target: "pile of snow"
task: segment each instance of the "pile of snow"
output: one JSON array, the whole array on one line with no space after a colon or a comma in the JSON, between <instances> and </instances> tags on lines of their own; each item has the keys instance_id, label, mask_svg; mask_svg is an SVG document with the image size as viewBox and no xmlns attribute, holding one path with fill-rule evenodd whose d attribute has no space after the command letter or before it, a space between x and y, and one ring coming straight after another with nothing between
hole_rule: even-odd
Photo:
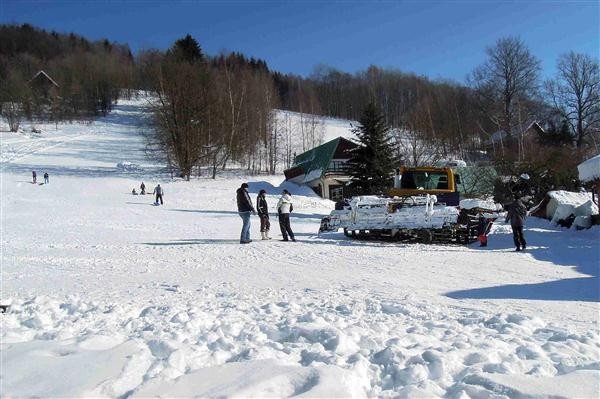
<instances>
[{"instance_id":1,"label":"pile of snow","mask_svg":"<svg viewBox=\"0 0 600 399\"><path fill-rule=\"evenodd\" d=\"M598 206L593 202L591 193L583 192L572 192L561 190L556 191L551 191L547 193L548 201L546 207L546 218L556 224L561 220L565 220L574 214L575 218L574 224L579 227L583 228L587 228L591 226L591 215L598 214Z\"/></svg>"},{"instance_id":2,"label":"pile of snow","mask_svg":"<svg viewBox=\"0 0 600 399\"><path fill-rule=\"evenodd\" d=\"M585 161L578 165L579 179L584 182L594 181L592 180L600 179L600 154L599 154Z\"/></svg>"}]
</instances>

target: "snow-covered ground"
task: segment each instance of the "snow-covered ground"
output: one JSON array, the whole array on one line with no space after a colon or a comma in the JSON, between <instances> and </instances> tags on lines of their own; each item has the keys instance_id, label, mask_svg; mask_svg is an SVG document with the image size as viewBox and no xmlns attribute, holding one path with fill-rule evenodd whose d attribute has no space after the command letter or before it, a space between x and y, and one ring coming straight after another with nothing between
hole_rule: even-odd
<instances>
[{"instance_id":1,"label":"snow-covered ground","mask_svg":"<svg viewBox=\"0 0 600 399\"><path fill-rule=\"evenodd\" d=\"M529 244L526 253L514 253L510 228L500 222L493 228L488 247L351 241L338 232L317 237L320 217L333 207L301 187L282 183L282 177L250 177L231 173L215 180L169 181L161 168L145 159L141 134L142 102L122 101L112 114L90 125L46 127L38 138L2 134L1 210L2 240L1 303L12 305L1 321L0 397L352 397L539 398L598 397L600 391L599 288L600 230L573 231L560 229L541 219L528 219L525 234ZM239 245L240 220L235 208L235 189L248 180L252 196L265 187L272 208L282 187L290 189L295 200L292 224L299 242L279 242L275 216L271 216L273 240ZM164 206L152 206L153 197L130 195L143 179L149 190L159 181L165 190ZM39 182L46 170L50 175L50 184L31 185L31 170L37 170ZM134 171L116 167L120 161L139 165ZM251 231L255 240L259 237L256 217Z\"/></svg>"}]
</instances>

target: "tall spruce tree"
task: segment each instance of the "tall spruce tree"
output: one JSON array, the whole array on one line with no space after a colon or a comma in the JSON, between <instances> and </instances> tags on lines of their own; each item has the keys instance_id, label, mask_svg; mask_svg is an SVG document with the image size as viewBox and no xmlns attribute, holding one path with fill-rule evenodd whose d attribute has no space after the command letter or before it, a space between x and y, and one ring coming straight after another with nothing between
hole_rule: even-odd
<instances>
[{"instance_id":1,"label":"tall spruce tree","mask_svg":"<svg viewBox=\"0 0 600 399\"><path fill-rule=\"evenodd\" d=\"M392 176L397 163L393 149L392 139L389 133L389 129L384 122L384 118L373 102L370 102L365 109L359 121L361 125L353 130L357 137L360 146L351 152L352 158L348 161L349 173L352 177L351 187L356 194L383 194L390 188Z\"/></svg>"}]
</instances>

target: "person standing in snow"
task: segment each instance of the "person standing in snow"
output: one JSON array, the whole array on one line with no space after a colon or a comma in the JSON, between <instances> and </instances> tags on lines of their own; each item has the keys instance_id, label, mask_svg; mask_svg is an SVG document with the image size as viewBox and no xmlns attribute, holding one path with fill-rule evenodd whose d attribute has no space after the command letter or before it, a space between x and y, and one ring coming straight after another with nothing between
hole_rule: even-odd
<instances>
[{"instance_id":1,"label":"person standing in snow","mask_svg":"<svg viewBox=\"0 0 600 399\"><path fill-rule=\"evenodd\" d=\"M158 204L160 199L160 203L162 206L163 202L163 197L164 191L160 185L159 183L154 189L153 194L157 195L156 196L156 198L155 203Z\"/></svg>"},{"instance_id":2,"label":"person standing in snow","mask_svg":"<svg viewBox=\"0 0 600 399\"><path fill-rule=\"evenodd\" d=\"M36 171L32 171L32 178L34 185L37 181L37 176Z\"/></svg>"},{"instance_id":3,"label":"person standing in snow","mask_svg":"<svg viewBox=\"0 0 600 399\"><path fill-rule=\"evenodd\" d=\"M262 189L259 193L257 197L257 205L256 209L261 222L260 226L260 230L261 234L263 240L267 240L272 239L268 235L270 228L270 223L268 211L268 207L265 195L266 195L266 190Z\"/></svg>"},{"instance_id":4,"label":"person standing in snow","mask_svg":"<svg viewBox=\"0 0 600 399\"><path fill-rule=\"evenodd\" d=\"M250 220L251 214L256 214L255 210L247 190L249 185L246 183L242 183L241 187L237 189L236 194L238 211L239 215L242 219L243 223L240 238L240 244L247 244L253 241L250 238L250 228L251 224Z\"/></svg>"},{"instance_id":5,"label":"person standing in snow","mask_svg":"<svg viewBox=\"0 0 600 399\"><path fill-rule=\"evenodd\" d=\"M49 182L49 174L46 172L45 171L43 178L44 176L44 180L45 184L48 184Z\"/></svg>"},{"instance_id":6,"label":"person standing in snow","mask_svg":"<svg viewBox=\"0 0 600 399\"><path fill-rule=\"evenodd\" d=\"M278 202L277 207L279 218L279 223L283 239L282 241L296 241L292 230L290 224L290 214L293 209L292 200L291 195L288 190L284 189L281 197Z\"/></svg>"},{"instance_id":7,"label":"person standing in snow","mask_svg":"<svg viewBox=\"0 0 600 399\"><path fill-rule=\"evenodd\" d=\"M510 222L513 233L513 237L515 246L517 251L526 250L526 242L524 237L523 230L524 223L527 213L526 207L521 201L518 196L514 195L514 200L509 207L505 221L506 223Z\"/></svg>"},{"instance_id":8,"label":"person standing in snow","mask_svg":"<svg viewBox=\"0 0 600 399\"><path fill-rule=\"evenodd\" d=\"M145 195L146 194L145 189L145 185L143 181L140 186L140 193L141 195Z\"/></svg>"}]
</instances>

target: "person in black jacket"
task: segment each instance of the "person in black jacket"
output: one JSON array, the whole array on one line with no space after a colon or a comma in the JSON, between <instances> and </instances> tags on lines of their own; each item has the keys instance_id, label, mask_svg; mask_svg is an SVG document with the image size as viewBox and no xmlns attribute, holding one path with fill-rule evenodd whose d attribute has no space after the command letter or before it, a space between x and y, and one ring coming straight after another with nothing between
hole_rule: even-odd
<instances>
[{"instance_id":1,"label":"person in black jacket","mask_svg":"<svg viewBox=\"0 0 600 399\"><path fill-rule=\"evenodd\" d=\"M250 238L250 220L251 214L257 214L253 206L247 190L248 186L248 183L243 183L240 188L238 188L236 193L237 199L237 205L239 214L242 219L243 223L240 239L240 244L246 244L252 242Z\"/></svg>"},{"instance_id":2,"label":"person in black jacket","mask_svg":"<svg viewBox=\"0 0 600 399\"><path fill-rule=\"evenodd\" d=\"M270 223L268 211L268 207L265 195L267 190L261 189L257 197L257 205L256 209L261 222L260 229L261 235L263 240L267 240L272 239L268 235L270 228Z\"/></svg>"},{"instance_id":3,"label":"person in black jacket","mask_svg":"<svg viewBox=\"0 0 600 399\"><path fill-rule=\"evenodd\" d=\"M514 195L514 200L510 206L508 210L505 222L510 222L513 234L514 243L516 247L516 251L526 250L526 242L523 233L524 220L525 220L527 214L527 210L525 206L521 201L518 196Z\"/></svg>"}]
</instances>

